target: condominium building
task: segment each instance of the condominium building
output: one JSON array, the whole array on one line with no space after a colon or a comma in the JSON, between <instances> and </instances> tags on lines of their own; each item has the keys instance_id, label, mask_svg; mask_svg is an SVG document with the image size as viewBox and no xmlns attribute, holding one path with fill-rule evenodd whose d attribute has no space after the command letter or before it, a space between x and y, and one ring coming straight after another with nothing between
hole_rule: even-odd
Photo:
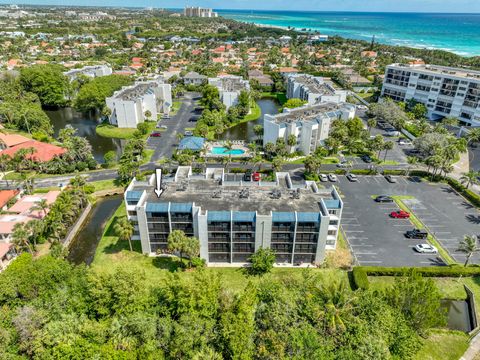
<instances>
[{"instance_id":1,"label":"condominium building","mask_svg":"<svg viewBox=\"0 0 480 360\"><path fill-rule=\"evenodd\" d=\"M112 97L106 98L106 104L111 111L109 120L111 124L116 125L121 128L136 128L138 124L144 122L147 118L146 114L148 110L150 113L149 119L156 121L159 113L163 113L168 114L172 104L171 85L163 83L162 79L149 80L151 81L137 82L133 86L124 87L115 93Z\"/></svg>"},{"instance_id":2,"label":"condominium building","mask_svg":"<svg viewBox=\"0 0 480 360\"><path fill-rule=\"evenodd\" d=\"M328 137L331 123L333 120L338 119L348 120L355 116L355 106L347 103L321 103L316 105L306 105L302 107L291 109L285 109L283 113L273 115L269 114L264 114L264 130L263 143L264 147L268 142L276 143L277 139L282 138L288 145L288 140L291 134L296 137L297 141L294 146L286 146L291 153L299 151L306 155L314 152L317 147L323 145L323 141Z\"/></svg>"},{"instance_id":3,"label":"condominium building","mask_svg":"<svg viewBox=\"0 0 480 360\"><path fill-rule=\"evenodd\" d=\"M184 10L184 16L190 17L194 17L211 18L218 17L218 13L213 11L211 8L190 7L189 7L185 7Z\"/></svg>"},{"instance_id":4,"label":"condominium building","mask_svg":"<svg viewBox=\"0 0 480 360\"><path fill-rule=\"evenodd\" d=\"M346 102L347 92L348 91L335 89L332 83L326 81L321 77L317 77L306 74L289 74L287 77L287 98L298 98L302 100L307 101L309 105L312 105L323 102L339 103Z\"/></svg>"},{"instance_id":5,"label":"condominium building","mask_svg":"<svg viewBox=\"0 0 480 360\"><path fill-rule=\"evenodd\" d=\"M382 90L382 96L389 97L397 101L408 101L412 99L427 105L429 119L438 120L448 116L457 117L463 124L480 126L480 72L466 69L419 64L393 64L387 66Z\"/></svg>"},{"instance_id":6,"label":"condominium building","mask_svg":"<svg viewBox=\"0 0 480 360\"><path fill-rule=\"evenodd\" d=\"M129 220L134 221L135 233L132 239L141 241L142 253L152 255L167 252L168 236L172 230L183 230L186 235L198 237L200 244L200 256L209 263L221 263L244 264L255 251L261 248L270 248L275 251L277 263L296 265L304 263L321 263L324 259L326 249L335 249L342 212L343 203L334 186L329 189L319 189L314 181L293 182L288 173L276 173L275 181L245 182L242 175L225 173L224 169L208 168L205 175L193 175L191 167L179 167L173 175L161 178L161 193L158 198L154 191L155 175L145 182L133 180L128 187L124 196Z\"/></svg>"},{"instance_id":7,"label":"condominium building","mask_svg":"<svg viewBox=\"0 0 480 360\"><path fill-rule=\"evenodd\" d=\"M80 75L84 75L88 77L94 78L103 76L112 75L112 68L107 65L96 65L92 66L86 66L82 68L77 69L73 69L63 73L68 77L70 81L74 80Z\"/></svg>"},{"instance_id":8,"label":"condominium building","mask_svg":"<svg viewBox=\"0 0 480 360\"><path fill-rule=\"evenodd\" d=\"M209 84L217 87L219 91L221 100L227 109L238 104L238 98L241 92L250 90L250 86L248 80L243 80L242 76L228 75L222 75L215 78L209 78L208 80Z\"/></svg>"}]
</instances>

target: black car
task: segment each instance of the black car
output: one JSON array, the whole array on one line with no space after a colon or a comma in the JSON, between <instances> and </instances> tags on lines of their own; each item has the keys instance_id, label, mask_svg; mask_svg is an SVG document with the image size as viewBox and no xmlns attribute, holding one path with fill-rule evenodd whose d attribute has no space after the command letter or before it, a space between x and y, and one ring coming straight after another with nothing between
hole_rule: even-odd
<instances>
[{"instance_id":1,"label":"black car","mask_svg":"<svg viewBox=\"0 0 480 360\"><path fill-rule=\"evenodd\" d=\"M243 181L249 182L253 180L252 179L253 171L249 169L245 172L245 173L243 177Z\"/></svg>"},{"instance_id":2,"label":"black car","mask_svg":"<svg viewBox=\"0 0 480 360\"><path fill-rule=\"evenodd\" d=\"M374 199L375 201L381 203L379 202L386 203L392 203L394 201L392 197L385 195L379 195Z\"/></svg>"},{"instance_id":3,"label":"black car","mask_svg":"<svg viewBox=\"0 0 480 360\"><path fill-rule=\"evenodd\" d=\"M362 155L364 156L361 156L361 159L366 163L372 163L373 161L373 160L370 156L366 155Z\"/></svg>"},{"instance_id":4,"label":"black car","mask_svg":"<svg viewBox=\"0 0 480 360\"><path fill-rule=\"evenodd\" d=\"M405 233L405 237L412 239L426 239L428 236L428 232L424 230L416 229L412 229L414 230L410 230Z\"/></svg>"}]
</instances>

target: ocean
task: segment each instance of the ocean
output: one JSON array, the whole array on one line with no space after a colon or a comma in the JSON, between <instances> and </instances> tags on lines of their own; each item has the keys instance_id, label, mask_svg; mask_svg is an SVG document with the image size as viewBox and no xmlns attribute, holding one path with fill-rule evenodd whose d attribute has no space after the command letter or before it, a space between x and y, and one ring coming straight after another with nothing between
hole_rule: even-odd
<instances>
[{"instance_id":1,"label":"ocean","mask_svg":"<svg viewBox=\"0 0 480 360\"><path fill-rule=\"evenodd\" d=\"M473 56L480 55L480 14L411 13L378 13L356 12L309 12L246 10L217 10L221 16L235 20L263 25L283 27L292 27L298 30L304 29L315 30L327 35L338 35L343 37L370 41L375 34L376 42L393 45L400 45L418 48L439 49L450 51L463 56Z\"/></svg>"}]
</instances>

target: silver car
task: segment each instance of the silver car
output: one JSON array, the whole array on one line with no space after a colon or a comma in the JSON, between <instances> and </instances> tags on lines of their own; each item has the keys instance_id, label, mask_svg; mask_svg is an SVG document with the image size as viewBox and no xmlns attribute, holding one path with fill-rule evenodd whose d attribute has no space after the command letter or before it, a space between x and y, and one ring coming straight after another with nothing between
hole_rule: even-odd
<instances>
[{"instance_id":1,"label":"silver car","mask_svg":"<svg viewBox=\"0 0 480 360\"><path fill-rule=\"evenodd\" d=\"M323 174L320 174L319 177L320 181L324 182L328 181L328 179L327 175Z\"/></svg>"},{"instance_id":2,"label":"silver car","mask_svg":"<svg viewBox=\"0 0 480 360\"><path fill-rule=\"evenodd\" d=\"M331 182L337 182L337 176L334 174L330 174L329 173L328 178Z\"/></svg>"},{"instance_id":3,"label":"silver car","mask_svg":"<svg viewBox=\"0 0 480 360\"><path fill-rule=\"evenodd\" d=\"M424 244L419 244L415 245L415 250L420 253L438 253L438 249L434 246L426 243Z\"/></svg>"}]
</instances>

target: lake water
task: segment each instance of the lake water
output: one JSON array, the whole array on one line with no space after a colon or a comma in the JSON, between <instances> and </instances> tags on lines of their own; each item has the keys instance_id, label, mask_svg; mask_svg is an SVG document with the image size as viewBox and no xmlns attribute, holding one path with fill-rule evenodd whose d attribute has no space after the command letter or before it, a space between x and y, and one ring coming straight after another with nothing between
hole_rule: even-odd
<instances>
[{"instance_id":1,"label":"lake water","mask_svg":"<svg viewBox=\"0 0 480 360\"><path fill-rule=\"evenodd\" d=\"M53 111L45 111L49 117L54 127L54 137L58 135L59 130L63 129L66 125L70 125L76 129L77 129L77 135L84 137L89 141L92 146L93 157L99 162L104 162L103 155L109 151L114 151L118 154L121 154L122 147L124 146L125 140L115 139L102 137L97 135L95 129L100 121L99 117L91 114L80 113L71 108L63 108Z\"/></svg>"},{"instance_id":2,"label":"lake water","mask_svg":"<svg viewBox=\"0 0 480 360\"><path fill-rule=\"evenodd\" d=\"M237 125L227 130L219 136L221 140L244 140L250 142L256 139L256 136L253 130L254 126L259 124L263 126L263 114L277 114L278 112L279 106L277 102L271 99L259 99L257 102L262 111L262 115L259 119L255 121L245 122Z\"/></svg>"},{"instance_id":3,"label":"lake water","mask_svg":"<svg viewBox=\"0 0 480 360\"><path fill-rule=\"evenodd\" d=\"M96 204L88 216L83 226L74 239L69 250L68 260L77 265L83 263L90 264L93 260L97 246L102 236L106 222L110 219L123 200L123 195L116 195L97 199Z\"/></svg>"}]
</instances>

